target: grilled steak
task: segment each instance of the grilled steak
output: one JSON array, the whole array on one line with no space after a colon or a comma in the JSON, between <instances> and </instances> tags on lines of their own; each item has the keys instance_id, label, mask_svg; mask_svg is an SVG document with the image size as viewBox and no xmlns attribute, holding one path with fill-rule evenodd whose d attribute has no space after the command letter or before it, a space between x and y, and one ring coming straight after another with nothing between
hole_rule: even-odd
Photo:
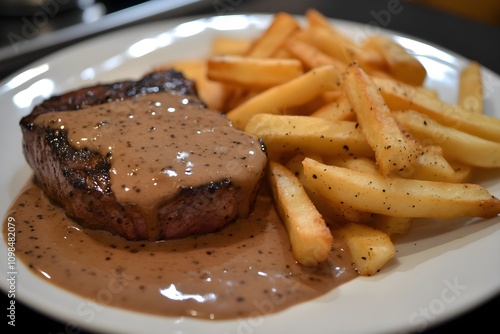
<instances>
[{"instance_id":1,"label":"grilled steak","mask_svg":"<svg viewBox=\"0 0 500 334\"><path fill-rule=\"evenodd\" d=\"M23 135L23 152L34 173L34 180L52 201L63 208L68 216L88 228L106 230L130 240L163 240L217 231L238 218L248 215L253 205L266 163L266 156L258 139L235 128L220 113L207 109L197 96L194 83L184 78L182 74L173 70L149 74L137 82L132 80L88 87L50 98L34 108L20 123Z\"/></svg>"}]
</instances>

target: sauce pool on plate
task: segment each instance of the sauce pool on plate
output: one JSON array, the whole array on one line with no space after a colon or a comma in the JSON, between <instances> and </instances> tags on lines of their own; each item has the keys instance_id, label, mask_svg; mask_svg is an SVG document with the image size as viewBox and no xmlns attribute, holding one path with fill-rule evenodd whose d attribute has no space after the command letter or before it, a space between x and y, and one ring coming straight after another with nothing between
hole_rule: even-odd
<instances>
[{"instance_id":1,"label":"sauce pool on plate","mask_svg":"<svg viewBox=\"0 0 500 334\"><path fill-rule=\"evenodd\" d=\"M43 280L83 297L104 305L152 314L174 317L188 316L203 319L235 319L240 317L259 316L280 311L292 306L320 296L357 276L351 265L350 256L345 246L336 240L329 259L320 266L313 268L303 267L295 261L292 255L286 229L275 212L271 196L264 185L261 190L254 210L248 218L239 220L219 232L173 240L157 241L129 241L105 231L84 229L66 216L61 208L53 205L38 187L30 182L12 205L8 213L16 222L16 254L21 261ZM82 304L82 309L74 311L84 315L86 304ZM4 223L4 239L7 231Z\"/></svg>"}]
</instances>

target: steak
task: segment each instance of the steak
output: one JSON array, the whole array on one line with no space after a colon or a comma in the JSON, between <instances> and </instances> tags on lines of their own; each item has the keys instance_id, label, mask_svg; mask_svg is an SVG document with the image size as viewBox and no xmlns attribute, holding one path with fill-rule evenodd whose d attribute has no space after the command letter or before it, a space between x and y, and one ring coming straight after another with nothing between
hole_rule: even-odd
<instances>
[{"instance_id":1,"label":"steak","mask_svg":"<svg viewBox=\"0 0 500 334\"><path fill-rule=\"evenodd\" d=\"M262 180L267 159L262 143L256 138L237 129L219 112L207 109L204 103L198 98L194 82L186 79L180 72L169 70L149 74L136 81L130 80L87 87L49 98L38 105L20 121L23 137L23 154L34 172L34 181L52 202L62 207L67 215L86 228L105 230L129 240L162 240L215 232L238 219L246 217L253 207L257 192Z\"/></svg>"}]
</instances>

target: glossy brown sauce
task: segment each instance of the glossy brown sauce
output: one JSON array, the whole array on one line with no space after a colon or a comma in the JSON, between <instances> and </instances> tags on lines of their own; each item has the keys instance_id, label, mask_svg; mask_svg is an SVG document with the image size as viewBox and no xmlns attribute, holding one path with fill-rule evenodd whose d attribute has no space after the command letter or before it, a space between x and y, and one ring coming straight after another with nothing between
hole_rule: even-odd
<instances>
[{"instance_id":1,"label":"glossy brown sauce","mask_svg":"<svg viewBox=\"0 0 500 334\"><path fill-rule=\"evenodd\" d=\"M238 216L243 217L248 216L250 199L254 193L255 186L261 177L266 158L258 139L231 126L229 121L218 112L203 108L200 103L191 101L189 96L163 92L141 95L120 101L92 106L80 111L69 111L49 112L38 116L34 122L37 126L45 128L49 127L67 132L67 139L70 145L79 150L87 149L100 154L111 162L109 177L113 195L119 203L129 203L139 209L145 220L147 239L152 240L162 239L162 223L158 219L158 209L176 196L181 188L197 187L229 179L238 190Z\"/></svg>"},{"instance_id":2,"label":"glossy brown sauce","mask_svg":"<svg viewBox=\"0 0 500 334\"><path fill-rule=\"evenodd\" d=\"M330 258L319 267L309 268L301 266L293 259L285 227L276 214L271 198L264 186L257 199L256 208L248 218L237 221L220 232L177 240L132 242L103 231L85 230L67 217L59 207L53 206L38 187L30 184L13 205L8 215L16 220L16 256L43 280L98 303L134 311L173 317L188 316L204 319L233 319L250 316L258 316L279 311L322 295L357 276L344 245L336 237ZM77 313L83 317L92 315L92 308L83 303ZM4 237L7 230L4 223Z\"/></svg>"},{"instance_id":3,"label":"glossy brown sauce","mask_svg":"<svg viewBox=\"0 0 500 334\"><path fill-rule=\"evenodd\" d=\"M293 258L286 228L277 215L269 191L264 183L257 198L255 208L247 218L238 220L219 232L180 239L159 241L129 241L105 231L85 229L67 217L61 208L53 205L36 185L29 183L13 204L7 214L16 223L16 256L43 280L97 303L144 313L175 317L185 316L203 319L230 319L274 313L322 295L357 276L345 246L336 238L329 259L318 267L310 268L299 265ZM178 149L187 138L176 138L170 141L171 146L145 154L143 148L157 145L157 141L150 139L159 135L158 119L161 115L160 106L168 103L182 120L187 117L181 105L173 105L171 100L154 100L140 98L120 105L115 111L120 122L137 121L139 128L128 130L119 126L112 129L109 122L103 122L109 112L107 105L96 107L94 116L81 116L89 113L56 113L40 118L37 122L52 122L53 126L70 128L68 139L77 148L87 146L105 155L111 152L114 191L120 200L137 202L147 210L159 200L157 196L173 196L179 183L195 185L208 179L218 178L223 169L204 170L205 165L218 166L232 157L246 156L243 171L256 174L251 151L241 152L239 147L217 147L218 155L213 155L213 140L199 139L207 145L198 152L183 152ZM169 159L166 152L180 152L176 160L157 169L152 158ZM83 302L75 312L83 318L93 316L91 306ZM110 139L102 141L103 131L114 131ZM217 128L221 119L203 131ZM139 116L138 110L147 110L146 114ZM120 131L128 131L127 136L119 135ZM140 196L133 190L141 187ZM8 234L4 223L4 240ZM81 128L75 128L70 124L80 124ZM192 131L201 131L193 125ZM239 141L241 134L234 134Z\"/></svg>"}]
</instances>

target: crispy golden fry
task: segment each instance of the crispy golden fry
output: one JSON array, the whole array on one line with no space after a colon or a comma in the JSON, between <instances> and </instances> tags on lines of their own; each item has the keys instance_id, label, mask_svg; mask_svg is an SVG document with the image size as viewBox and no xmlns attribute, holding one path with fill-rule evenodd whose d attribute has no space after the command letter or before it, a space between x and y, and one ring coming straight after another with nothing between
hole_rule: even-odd
<instances>
[{"instance_id":1,"label":"crispy golden fry","mask_svg":"<svg viewBox=\"0 0 500 334\"><path fill-rule=\"evenodd\" d=\"M367 142L365 137L355 122L344 121L334 122L327 121L320 118L304 116L262 114L258 114L252 117L245 128L245 131L253 134L263 139L269 154L278 156L283 155L299 153L315 154L320 155L346 155L350 154L364 156L373 156L373 151Z\"/></svg>"},{"instance_id":2,"label":"crispy golden fry","mask_svg":"<svg viewBox=\"0 0 500 334\"><path fill-rule=\"evenodd\" d=\"M305 41L306 41L319 50L329 56L340 61L344 64L348 64L354 60L351 54L346 53L345 46L349 46L352 44L350 41L342 43L344 39L337 35L332 34L328 29L321 27L310 27L303 30L303 36Z\"/></svg>"},{"instance_id":3,"label":"crispy golden fry","mask_svg":"<svg viewBox=\"0 0 500 334\"><path fill-rule=\"evenodd\" d=\"M404 234L408 232L411 226L412 219L408 217L395 217L379 214L371 214L370 217L366 217L362 222L359 222L377 229L389 235L390 237L397 234ZM375 162L370 159L362 157L355 158L351 157L338 159L330 164L342 167L369 173L379 173L378 168Z\"/></svg>"},{"instance_id":4,"label":"crispy golden fry","mask_svg":"<svg viewBox=\"0 0 500 334\"><path fill-rule=\"evenodd\" d=\"M472 113L457 105L450 104L436 98L431 97L408 85L381 78L373 78L374 82L379 88L384 99L391 110L400 110L413 109L429 116L444 125L449 126L476 136L496 142L500 142L500 119L483 114L477 113Z\"/></svg>"},{"instance_id":5,"label":"crispy golden fry","mask_svg":"<svg viewBox=\"0 0 500 334\"><path fill-rule=\"evenodd\" d=\"M342 61L347 64L353 61L357 61L364 69L372 68L377 69L384 67L384 59L379 53L372 49L364 47L364 45L360 45L337 29L325 16L318 11L310 8L306 13L308 27L304 29L306 38L314 45L318 46L319 49L332 56ZM324 42L333 44L322 44Z\"/></svg>"},{"instance_id":6,"label":"crispy golden fry","mask_svg":"<svg viewBox=\"0 0 500 334\"><path fill-rule=\"evenodd\" d=\"M420 93L428 96L431 98L439 99L439 96L437 91L423 86L413 86L413 89L415 89L419 91Z\"/></svg>"},{"instance_id":7,"label":"crispy golden fry","mask_svg":"<svg viewBox=\"0 0 500 334\"><path fill-rule=\"evenodd\" d=\"M372 220L373 214L357 210L349 206L347 203L335 202L322 196L309 184L308 180L304 177L302 160L307 156L304 154L297 154L286 163L286 167L292 171L299 179L311 200L318 210L329 223L333 225L340 223L356 222L361 223ZM309 157L313 158L317 161L322 161L319 156L310 154Z\"/></svg>"},{"instance_id":8,"label":"crispy golden fry","mask_svg":"<svg viewBox=\"0 0 500 334\"><path fill-rule=\"evenodd\" d=\"M465 181L466 174L463 174L464 170L458 171L444 158L442 148L438 146L418 146L417 152L417 156L414 167L413 174L410 175L410 178L422 180L450 182L456 183Z\"/></svg>"},{"instance_id":9,"label":"crispy golden fry","mask_svg":"<svg viewBox=\"0 0 500 334\"><path fill-rule=\"evenodd\" d=\"M170 69L175 69L178 71L182 72L185 77L196 82L197 91L202 101L210 108L216 110L222 110L224 102L226 98L226 86L220 82L211 80L207 78L207 64L205 60L187 60L185 61L178 61L162 65L162 66L154 70L156 71Z\"/></svg>"},{"instance_id":10,"label":"crispy golden fry","mask_svg":"<svg viewBox=\"0 0 500 334\"><path fill-rule=\"evenodd\" d=\"M369 276L379 272L388 261L394 257L395 253L394 246L389 236L385 233L377 229L362 224L354 223L349 223L338 228L337 233L346 243L348 247L357 271L362 276Z\"/></svg>"},{"instance_id":11,"label":"crispy golden fry","mask_svg":"<svg viewBox=\"0 0 500 334\"><path fill-rule=\"evenodd\" d=\"M440 124L428 116L412 110L401 111L393 112L395 119L409 130L415 138L433 145L438 145L442 148L444 156L449 159L458 161L476 167L495 168L500 167L500 143L484 139Z\"/></svg>"},{"instance_id":12,"label":"crispy golden fry","mask_svg":"<svg viewBox=\"0 0 500 334\"><path fill-rule=\"evenodd\" d=\"M342 95L346 95L345 94L342 89L335 89L337 90L328 91L322 94L321 93L321 98L323 101L323 105L336 100L340 98ZM320 107L319 105L318 108Z\"/></svg>"},{"instance_id":13,"label":"crispy golden fry","mask_svg":"<svg viewBox=\"0 0 500 334\"><path fill-rule=\"evenodd\" d=\"M415 158L415 150L395 121L390 111L372 80L358 65L350 65L343 82L350 102L353 107L362 130L366 137L369 144L375 152L376 159L381 171L385 175L393 174L402 175L409 175L413 172L412 168Z\"/></svg>"},{"instance_id":14,"label":"crispy golden fry","mask_svg":"<svg viewBox=\"0 0 500 334\"><path fill-rule=\"evenodd\" d=\"M350 156L344 156L340 157L337 156L333 157L329 157L325 159L324 163L330 165L366 172L380 173L377 165L375 161L371 159L366 157Z\"/></svg>"},{"instance_id":15,"label":"crispy golden fry","mask_svg":"<svg viewBox=\"0 0 500 334\"><path fill-rule=\"evenodd\" d=\"M282 115L299 115L308 116L330 101L334 99L329 93L340 93L340 91L331 91L321 94L310 101L309 101L304 104L293 107L288 107L282 111Z\"/></svg>"},{"instance_id":16,"label":"crispy golden fry","mask_svg":"<svg viewBox=\"0 0 500 334\"><path fill-rule=\"evenodd\" d=\"M290 36L285 42L284 46L289 53L295 58L300 60L304 65L308 69L310 69L327 65L333 65L339 72L343 72L345 70L346 64L337 59L330 56L324 53L314 46L294 36Z\"/></svg>"},{"instance_id":17,"label":"crispy golden fry","mask_svg":"<svg viewBox=\"0 0 500 334\"><path fill-rule=\"evenodd\" d=\"M280 12L275 15L273 20L270 25L263 34L258 37L252 44L246 55L246 56L260 58L265 58L272 57L280 48L288 36L301 29L300 25L292 15L282 12Z\"/></svg>"},{"instance_id":18,"label":"crispy golden fry","mask_svg":"<svg viewBox=\"0 0 500 334\"><path fill-rule=\"evenodd\" d=\"M313 8L309 8L308 10L307 8L305 15L307 22L309 26L315 26L322 27L328 29L334 30L335 29L331 23L322 13L317 10Z\"/></svg>"},{"instance_id":19,"label":"crispy golden fry","mask_svg":"<svg viewBox=\"0 0 500 334\"><path fill-rule=\"evenodd\" d=\"M406 138L406 142L408 146L408 150L413 152L414 159L412 163L405 172L399 175L403 177L422 180L452 182L463 182L468 175L465 168L457 170L447 161L443 155L441 147L437 146L422 146L408 134L405 134ZM350 168L357 169L352 166ZM339 165L345 167L347 166Z\"/></svg>"},{"instance_id":20,"label":"crispy golden fry","mask_svg":"<svg viewBox=\"0 0 500 334\"><path fill-rule=\"evenodd\" d=\"M294 57L282 46L273 56L273 58L282 59L294 59Z\"/></svg>"},{"instance_id":21,"label":"crispy golden fry","mask_svg":"<svg viewBox=\"0 0 500 334\"><path fill-rule=\"evenodd\" d=\"M277 54L282 48L284 41L293 33L301 29L299 24L294 17L287 13L281 12L275 15L273 20L267 29L256 39L252 43L248 50L244 55L253 58L271 58ZM249 91L246 88L237 86L232 86L228 85L226 89L225 96L226 96L222 110L224 112L228 112L246 100L245 97Z\"/></svg>"},{"instance_id":22,"label":"crispy golden fry","mask_svg":"<svg viewBox=\"0 0 500 334\"><path fill-rule=\"evenodd\" d=\"M370 220L363 222L367 225L383 232L392 238L397 235L402 235L407 233L410 231L412 224L412 218L406 217L393 217L385 215L374 214Z\"/></svg>"},{"instance_id":23,"label":"crispy golden fry","mask_svg":"<svg viewBox=\"0 0 500 334\"><path fill-rule=\"evenodd\" d=\"M297 177L288 169L282 165L274 161L270 161L268 174L277 210L288 231L294 257L300 263L307 266L313 266L327 259L331 250L333 239L332 235L323 218L309 198L303 187Z\"/></svg>"},{"instance_id":24,"label":"crispy golden fry","mask_svg":"<svg viewBox=\"0 0 500 334\"><path fill-rule=\"evenodd\" d=\"M390 236L398 234L404 234L408 232L411 226L412 219L408 217L395 217L379 214L372 214L368 217L365 216L363 220L359 222L380 230ZM374 161L368 158L362 157L354 157L351 156L339 158L331 159L327 161L328 164L363 172L370 173L379 173L378 167Z\"/></svg>"},{"instance_id":25,"label":"crispy golden fry","mask_svg":"<svg viewBox=\"0 0 500 334\"><path fill-rule=\"evenodd\" d=\"M472 61L462 70L460 74L459 87L458 104L467 110L471 112L478 113L483 113L483 87L482 80L481 67L479 63Z\"/></svg>"},{"instance_id":26,"label":"crispy golden fry","mask_svg":"<svg viewBox=\"0 0 500 334\"><path fill-rule=\"evenodd\" d=\"M326 66L313 69L300 76L281 85L273 87L250 99L228 112L227 117L237 127L244 128L249 119L256 114L261 113L278 114L283 113L284 109L301 105L310 101L328 91L337 89L339 84L339 74L333 66Z\"/></svg>"},{"instance_id":27,"label":"crispy golden fry","mask_svg":"<svg viewBox=\"0 0 500 334\"><path fill-rule=\"evenodd\" d=\"M216 57L210 57L207 62L207 75L208 79L215 81L237 85L253 89L267 88L285 83L303 74L302 63L296 59L257 58L237 56L218 56Z\"/></svg>"},{"instance_id":28,"label":"crispy golden fry","mask_svg":"<svg viewBox=\"0 0 500 334\"><path fill-rule=\"evenodd\" d=\"M304 174L316 191L328 198L349 203L352 207L361 211L371 212L396 217L451 219L461 217L477 217L490 218L500 214L500 200L492 195L484 188L479 185L467 183L462 184L443 182L426 181L393 177L385 177L381 174L362 172L335 166L331 166L320 163L309 158L303 160Z\"/></svg>"},{"instance_id":29,"label":"crispy golden fry","mask_svg":"<svg viewBox=\"0 0 500 334\"><path fill-rule=\"evenodd\" d=\"M465 183L469 182L472 179L474 168L470 165L455 161L450 161L450 165L451 165L455 173L455 179L449 182Z\"/></svg>"},{"instance_id":30,"label":"crispy golden fry","mask_svg":"<svg viewBox=\"0 0 500 334\"><path fill-rule=\"evenodd\" d=\"M364 39L365 46L379 52L383 57L387 65L389 73L395 78L405 83L417 86L422 85L427 75L426 69L421 63L396 41L388 37L381 35L374 35Z\"/></svg>"},{"instance_id":31,"label":"crispy golden fry","mask_svg":"<svg viewBox=\"0 0 500 334\"><path fill-rule=\"evenodd\" d=\"M323 104L323 106L310 114L310 116L322 118L331 121L356 121L356 115L352 106L349 100L345 94L343 94L327 104Z\"/></svg>"},{"instance_id":32,"label":"crispy golden fry","mask_svg":"<svg viewBox=\"0 0 500 334\"><path fill-rule=\"evenodd\" d=\"M238 55L242 56L248 53L251 45L252 41L251 39L243 39L234 37L224 36L216 36L212 42L211 49L211 56L228 55Z\"/></svg>"}]
</instances>

